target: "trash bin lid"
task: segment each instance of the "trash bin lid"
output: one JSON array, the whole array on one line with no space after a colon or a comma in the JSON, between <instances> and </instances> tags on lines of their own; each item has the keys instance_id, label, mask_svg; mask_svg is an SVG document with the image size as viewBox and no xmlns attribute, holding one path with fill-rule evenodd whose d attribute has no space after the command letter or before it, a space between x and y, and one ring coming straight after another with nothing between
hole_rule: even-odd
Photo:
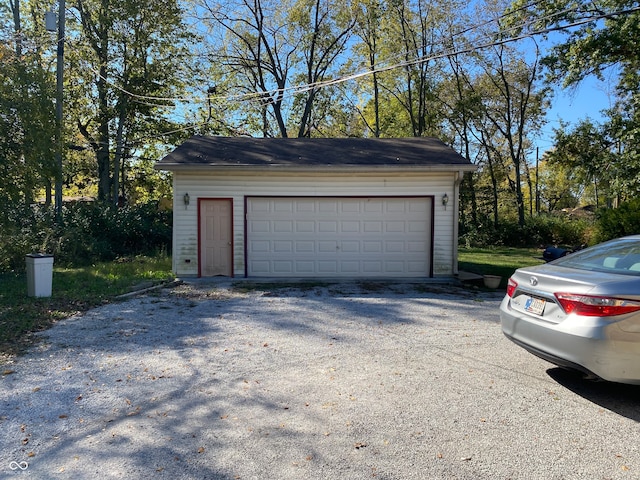
<instances>
[{"instance_id":1,"label":"trash bin lid","mask_svg":"<svg viewBox=\"0 0 640 480\"><path fill-rule=\"evenodd\" d=\"M35 253L30 253L32 254L27 254L26 257L33 258L47 258L55 256L51 254Z\"/></svg>"}]
</instances>

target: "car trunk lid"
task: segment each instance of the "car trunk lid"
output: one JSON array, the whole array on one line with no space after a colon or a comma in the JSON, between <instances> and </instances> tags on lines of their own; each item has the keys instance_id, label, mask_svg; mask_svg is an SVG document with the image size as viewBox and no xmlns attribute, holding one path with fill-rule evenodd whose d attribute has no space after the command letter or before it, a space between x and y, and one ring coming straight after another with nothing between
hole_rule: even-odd
<instances>
[{"instance_id":1,"label":"car trunk lid","mask_svg":"<svg viewBox=\"0 0 640 480\"><path fill-rule=\"evenodd\" d=\"M543 266L519 270L511 277L517 284L511 295L510 305L513 309L547 322L560 323L568 316L555 296L556 292L576 293L583 294L594 291L603 282L610 281L610 274L606 280L603 275L596 272L582 271L574 269L562 268L562 276L558 276L558 265L551 271Z\"/></svg>"}]
</instances>

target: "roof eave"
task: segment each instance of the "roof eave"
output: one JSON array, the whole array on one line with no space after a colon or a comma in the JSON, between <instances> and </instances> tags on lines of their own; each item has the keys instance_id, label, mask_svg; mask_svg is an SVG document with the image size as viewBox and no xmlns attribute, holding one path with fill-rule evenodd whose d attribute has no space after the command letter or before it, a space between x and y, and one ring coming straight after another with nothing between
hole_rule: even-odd
<instances>
[{"instance_id":1,"label":"roof eave","mask_svg":"<svg viewBox=\"0 0 640 480\"><path fill-rule=\"evenodd\" d=\"M471 164L446 164L424 165L369 165L347 166L343 165L309 166L269 165L222 165L204 164L156 163L153 169L162 170L195 173L199 172L214 173L249 173L253 172L286 173L299 173L303 172L310 173L370 173L377 172L382 173L405 172L457 172L461 171L468 172L475 171L478 166Z\"/></svg>"}]
</instances>

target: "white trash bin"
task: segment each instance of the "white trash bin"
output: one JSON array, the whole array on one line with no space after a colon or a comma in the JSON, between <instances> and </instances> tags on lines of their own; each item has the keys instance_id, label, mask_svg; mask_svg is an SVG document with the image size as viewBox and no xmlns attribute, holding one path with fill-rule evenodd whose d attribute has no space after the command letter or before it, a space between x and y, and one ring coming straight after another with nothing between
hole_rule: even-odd
<instances>
[{"instance_id":1,"label":"white trash bin","mask_svg":"<svg viewBox=\"0 0 640 480\"><path fill-rule=\"evenodd\" d=\"M28 296L37 297L51 297L52 291L53 263L54 259L53 255L41 254L28 254L26 257L27 279L27 290Z\"/></svg>"}]
</instances>

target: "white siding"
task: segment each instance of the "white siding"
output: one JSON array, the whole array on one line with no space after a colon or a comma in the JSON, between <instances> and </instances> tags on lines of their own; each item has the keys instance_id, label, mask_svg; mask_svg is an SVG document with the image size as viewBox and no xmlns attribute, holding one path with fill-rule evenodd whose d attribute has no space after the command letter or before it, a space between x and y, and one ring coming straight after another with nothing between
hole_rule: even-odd
<instances>
[{"instance_id":1,"label":"white siding","mask_svg":"<svg viewBox=\"0 0 640 480\"><path fill-rule=\"evenodd\" d=\"M261 173L255 175L221 174L211 175L200 172L192 174L175 171L174 176L174 236L173 253L174 271L181 276L198 276L198 198L233 198L233 270L235 276L245 276L245 196L283 196L386 197L433 196L434 213L433 256L432 267L434 276L449 276L453 274L454 251L458 240L453 238L454 217L457 212L454 184L454 172L354 175L345 174L340 176ZM445 192L450 199L445 210L441 200ZM186 207L183 201L184 193L189 193L191 203Z\"/></svg>"}]
</instances>

